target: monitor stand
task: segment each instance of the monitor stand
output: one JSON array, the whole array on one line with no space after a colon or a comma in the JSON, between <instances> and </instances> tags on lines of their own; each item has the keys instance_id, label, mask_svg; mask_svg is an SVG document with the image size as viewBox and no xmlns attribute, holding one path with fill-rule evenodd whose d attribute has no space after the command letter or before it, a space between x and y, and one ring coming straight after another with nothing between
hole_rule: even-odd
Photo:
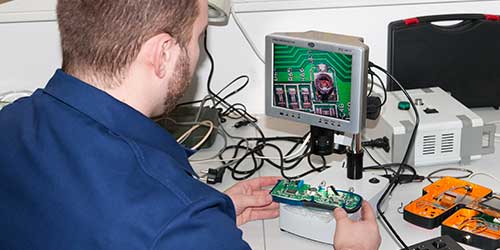
<instances>
[{"instance_id":1,"label":"monitor stand","mask_svg":"<svg viewBox=\"0 0 500 250\"><path fill-rule=\"evenodd\" d=\"M339 154L347 154L347 159L346 163L347 167L347 178L354 180L362 179L363 175L363 156L364 154L362 146L362 138L360 134L353 134L352 136L351 145L341 145L335 142L335 137L343 133L333 130L315 126L311 126L311 137L310 141L311 145L311 154L326 156L334 153Z\"/></svg>"},{"instance_id":2,"label":"monitor stand","mask_svg":"<svg viewBox=\"0 0 500 250\"><path fill-rule=\"evenodd\" d=\"M388 179L381 177L374 173L363 175L363 151L361 145L361 136L357 135L353 135L352 142L346 149L339 148L347 154L347 168L333 167L324 171L318 175L305 178L305 182L317 186L324 181L328 185L332 185L339 190L350 191L360 195L375 208L378 201L389 183ZM280 230L288 232L309 239L334 245L333 238L336 224L333 215L333 211L280 204ZM315 127L311 127L311 147L313 153L326 154L330 154L336 151L339 147L333 143L329 143L336 131ZM361 217L361 211L349 215L350 219L357 220ZM329 148L325 147L325 143L328 144ZM321 145L314 145L318 143L319 141Z\"/></svg>"}]
</instances>

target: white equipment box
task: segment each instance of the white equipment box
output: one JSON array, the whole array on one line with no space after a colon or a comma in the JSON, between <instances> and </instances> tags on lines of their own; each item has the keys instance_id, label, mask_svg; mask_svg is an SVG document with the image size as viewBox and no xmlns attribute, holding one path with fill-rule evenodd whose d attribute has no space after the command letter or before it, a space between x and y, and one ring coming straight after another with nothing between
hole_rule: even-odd
<instances>
[{"instance_id":1,"label":"white equipment box","mask_svg":"<svg viewBox=\"0 0 500 250\"><path fill-rule=\"evenodd\" d=\"M328 244L334 244L333 238L336 224L332 211L306 207L280 204L280 229L298 236ZM361 180L351 180L346 178L346 168L330 168L317 175L305 179L308 184L317 185L324 181L328 184L333 184L337 189L342 190L351 191L362 196L363 200L368 201L374 209L383 192L389 183L388 179L381 177L376 173L365 173ZM357 213L349 214L349 218L355 220L359 220L361 216L361 209Z\"/></svg>"},{"instance_id":2,"label":"white equipment box","mask_svg":"<svg viewBox=\"0 0 500 250\"><path fill-rule=\"evenodd\" d=\"M417 132L415 144L411 152L408 164L415 166L420 166L451 163L469 164L471 160L479 159L481 155L494 153L495 132L496 128L493 124L485 125L481 118L439 87L432 88L408 90L408 92L417 106L420 117L420 124ZM406 96L400 91L388 92L387 102L382 109L379 119L375 121L367 121L367 127L364 134L364 140L385 137L389 138L390 149L387 153L382 149L372 149L378 157L382 158L385 163L401 162L415 125L415 117L413 109L408 105Z\"/></svg>"}]
</instances>

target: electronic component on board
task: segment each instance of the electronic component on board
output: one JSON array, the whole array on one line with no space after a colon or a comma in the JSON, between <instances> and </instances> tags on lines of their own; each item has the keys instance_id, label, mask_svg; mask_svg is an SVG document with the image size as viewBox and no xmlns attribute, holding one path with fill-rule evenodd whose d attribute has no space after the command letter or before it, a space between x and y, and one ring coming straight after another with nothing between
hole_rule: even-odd
<instances>
[{"instance_id":1,"label":"electronic component on board","mask_svg":"<svg viewBox=\"0 0 500 250\"><path fill-rule=\"evenodd\" d=\"M496 196L489 198L481 201L480 203L479 201L479 205L485 208L498 211L499 213L500 211L500 198Z\"/></svg>"},{"instance_id":2,"label":"electronic component on board","mask_svg":"<svg viewBox=\"0 0 500 250\"><path fill-rule=\"evenodd\" d=\"M423 189L424 195L407 205L404 210L404 219L410 223L430 229L441 225L441 235L448 235L457 241L466 244L483 249L496 249L500 248L500 197L496 196L492 196L492 190L470 182L450 177L445 177Z\"/></svg>"},{"instance_id":3,"label":"electronic component on board","mask_svg":"<svg viewBox=\"0 0 500 250\"><path fill-rule=\"evenodd\" d=\"M496 210L491 213L484 213L477 210L466 208L462 208L444 221L441 228L442 235L449 235L458 241L469 245L483 249L492 249L492 250L500 248L500 211Z\"/></svg>"},{"instance_id":4,"label":"electronic component on board","mask_svg":"<svg viewBox=\"0 0 500 250\"><path fill-rule=\"evenodd\" d=\"M312 207L330 210L334 210L336 208L341 208L345 209L347 213L352 213L356 212L360 209L363 198L357 194L347 191L337 190L332 186L327 186L325 181L318 186L314 186L307 184L302 180L280 180L271 191L273 201L290 205Z\"/></svg>"},{"instance_id":5,"label":"electronic component on board","mask_svg":"<svg viewBox=\"0 0 500 250\"><path fill-rule=\"evenodd\" d=\"M459 209L473 202L488 196L492 193L492 190L482 186L469 182L450 177L445 177L424 188L424 195L407 205L404 209L404 219L411 223L425 228L430 229L440 226L443 221Z\"/></svg>"}]
</instances>

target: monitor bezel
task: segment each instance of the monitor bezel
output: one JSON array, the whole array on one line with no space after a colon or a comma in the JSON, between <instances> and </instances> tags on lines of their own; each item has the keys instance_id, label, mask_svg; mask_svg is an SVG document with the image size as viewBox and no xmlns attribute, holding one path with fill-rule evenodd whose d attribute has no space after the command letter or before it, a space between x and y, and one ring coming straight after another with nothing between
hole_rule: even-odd
<instances>
[{"instance_id":1,"label":"monitor bezel","mask_svg":"<svg viewBox=\"0 0 500 250\"><path fill-rule=\"evenodd\" d=\"M289 37L282 35L267 35L266 40L266 69L266 82L265 99L266 115L285 119L343 132L358 134L366 127L366 104L367 82L368 60L368 48L365 46L357 46L349 44L345 44L293 37ZM352 65L351 88L350 120L346 120L330 117L274 106L273 83L274 85L274 44L293 46L317 50L352 55Z\"/></svg>"}]
</instances>

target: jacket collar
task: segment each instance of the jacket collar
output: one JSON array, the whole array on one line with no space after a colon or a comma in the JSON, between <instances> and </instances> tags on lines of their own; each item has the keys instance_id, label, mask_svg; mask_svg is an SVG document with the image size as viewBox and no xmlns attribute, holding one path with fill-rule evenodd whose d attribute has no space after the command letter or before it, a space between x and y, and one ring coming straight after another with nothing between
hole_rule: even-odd
<instances>
[{"instance_id":1,"label":"jacket collar","mask_svg":"<svg viewBox=\"0 0 500 250\"><path fill-rule=\"evenodd\" d=\"M175 160L180 163L179 165L191 175L196 176L195 172L190 165L187 158L195 152L180 146L173 137L168 132L146 116L124 103L116 99L105 92L66 73L59 69L49 81L43 92L50 95L108 128L112 131L120 135L134 140L160 150L168 154Z\"/></svg>"}]
</instances>

